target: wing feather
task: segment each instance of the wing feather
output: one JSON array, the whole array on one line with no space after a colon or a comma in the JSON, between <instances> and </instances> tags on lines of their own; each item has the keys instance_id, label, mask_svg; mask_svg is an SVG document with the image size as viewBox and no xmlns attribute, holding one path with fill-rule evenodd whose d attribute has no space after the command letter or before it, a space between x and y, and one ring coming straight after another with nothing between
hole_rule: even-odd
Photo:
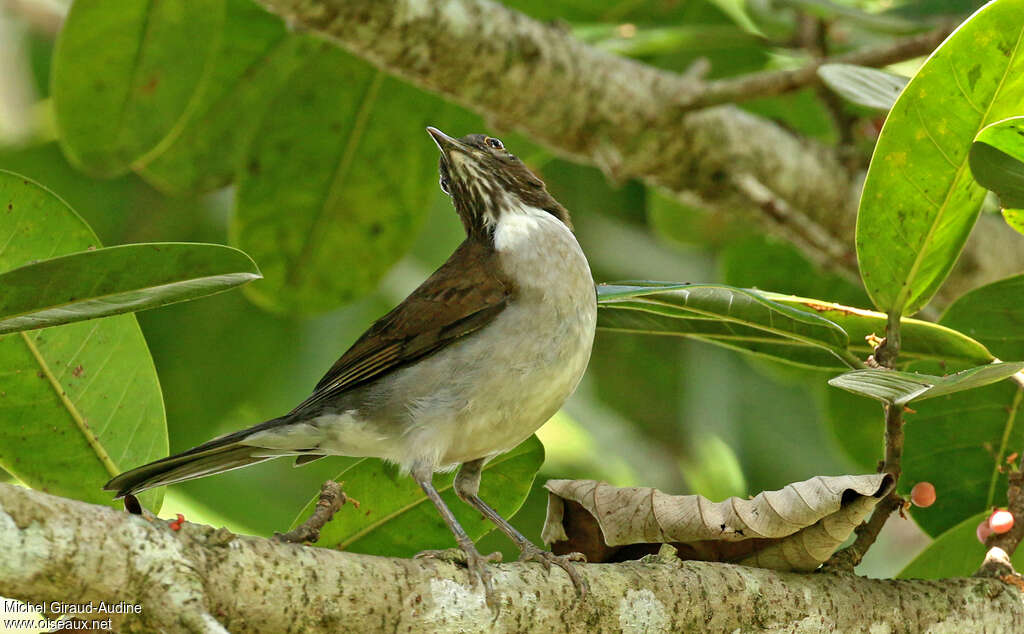
<instances>
[{"instance_id":1,"label":"wing feather","mask_svg":"<svg viewBox=\"0 0 1024 634\"><path fill-rule=\"evenodd\" d=\"M431 354L485 326L504 309L513 291L511 285L499 275L493 251L485 245L473 240L466 240L453 254L449 260L394 309L374 323L338 360L319 382L312 395L292 411L293 415L339 395L348 390L380 378L407 364Z\"/></svg>"}]
</instances>

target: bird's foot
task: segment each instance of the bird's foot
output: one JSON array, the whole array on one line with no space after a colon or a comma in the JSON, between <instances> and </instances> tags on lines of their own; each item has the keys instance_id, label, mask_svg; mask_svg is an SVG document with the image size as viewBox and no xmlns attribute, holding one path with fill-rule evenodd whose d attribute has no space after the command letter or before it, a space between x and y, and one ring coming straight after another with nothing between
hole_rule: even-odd
<instances>
[{"instance_id":1,"label":"bird's foot","mask_svg":"<svg viewBox=\"0 0 1024 634\"><path fill-rule=\"evenodd\" d=\"M467 553L463 549L456 547L444 549L422 551L413 556L419 559L427 558L466 565L467 561ZM476 554L487 562L496 563L502 561L502 554L499 552L494 552L485 556Z\"/></svg>"},{"instance_id":2,"label":"bird's foot","mask_svg":"<svg viewBox=\"0 0 1024 634\"><path fill-rule=\"evenodd\" d=\"M553 564L564 570L570 578L575 588L579 599L585 597L588 591L587 581L582 577L573 562L586 563L586 557L581 553L575 552L564 555L556 555L548 551L539 548L528 541L522 548L518 562L540 562L549 573Z\"/></svg>"},{"instance_id":3,"label":"bird's foot","mask_svg":"<svg viewBox=\"0 0 1024 634\"><path fill-rule=\"evenodd\" d=\"M421 559L426 558L435 559L465 565L470 574L471 580L474 579L483 584L487 605L495 610L499 604L493 589L491 574L487 564L501 562L502 556L500 552L494 552L487 555L481 555L474 545L470 543L461 547L436 550L426 550L416 554L415 558Z\"/></svg>"}]
</instances>

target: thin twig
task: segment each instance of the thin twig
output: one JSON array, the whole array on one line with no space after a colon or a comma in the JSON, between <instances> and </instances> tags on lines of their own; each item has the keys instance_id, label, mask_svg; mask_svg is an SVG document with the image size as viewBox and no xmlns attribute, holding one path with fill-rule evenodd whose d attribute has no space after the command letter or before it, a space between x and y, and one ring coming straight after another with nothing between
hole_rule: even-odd
<instances>
[{"instance_id":1,"label":"thin twig","mask_svg":"<svg viewBox=\"0 0 1024 634\"><path fill-rule=\"evenodd\" d=\"M305 522L287 533L274 533L274 541L292 543L314 543L319 539L321 529L346 502L350 502L358 509L359 502L348 497L342 489L340 484L332 480L328 480L322 485L320 495L313 513Z\"/></svg>"},{"instance_id":2,"label":"thin twig","mask_svg":"<svg viewBox=\"0 0 1024 634\"><path fill-rule=\"evenodd\" d=\"M836 63L852 64L871 67L880 67L928 54L938 47L955 28L955 24L944 24L933 31L898 39L887 46L863 49L831 57L816 60L806 66L796 69L760 72L738 77L707 82L700 91L684 96L682 106L689 110L727 103L734 103L757 97L770 96L792 91L807 86L816 85L821 82L816 70L823 64Z\"/></svg>"},{"instance_id":3,"label":"thin twig","mask_svg":"<svg viewBox=\"0 0 1024 634\"><path fill-rule=\"evenodd\" d=\"M885 408L885 456L879 467L879 471L890 474L893 479L893 488L876 507L869 520L855 529L856 539L850 546L836 553L825 563L824 568L829 571L852 572L876 540L885 523L893 512L904 509L906 501L896 493L896 485L901 474L901 464L904 445L903 416L904 407L900 404L888 404ZM901 343L900 328L900 315L891 313L887 322L886 337L869 360L882 367L891 368L898 355Z\"/></svg>"},{"instance_id":4,"label":"thin twig","mask_svg":"<svg viewBox=\"0 0 1024 634\"><path fill-rule=\"evenodd\" d=\"M1024 537L1024 472L1021 468L1021 463L1012 465L1008 476L1007 509L1014 517L1014 525L1008 532L1001 534L990 534L985 544L989 550L983 563L975 576L1001 578L1019 585L1024 583L1013 568L1009 560ZM1013 577L1014 581L1005 578Z\"/></svg>"}]
</instances>

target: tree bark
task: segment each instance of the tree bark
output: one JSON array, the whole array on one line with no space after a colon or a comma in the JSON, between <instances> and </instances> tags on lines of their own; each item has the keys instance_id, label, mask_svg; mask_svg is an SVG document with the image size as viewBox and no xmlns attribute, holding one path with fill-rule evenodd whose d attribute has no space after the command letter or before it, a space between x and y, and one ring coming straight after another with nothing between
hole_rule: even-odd
<instances>
[{"instance_id":1,"label":"tree bark","mask_svg":"<svg viewBox=\"0 0 1024 634\"><path fill-rule=\"evenodd\" d=\"M802 249L814 262L856 276L853 234L861 176L846 167L833 149L803 138L766 119L728 105L695 110L692 106L712 97L719 84L658 69L584 45L556 24L543 24L488 0L259 0L294 24L324 35L382 69L481 113L497 128L518 130L566 158L597 166L614 180L636 178L692 200L694 192L711 211L751 215ZM1019 238L1000 218L983 216L944 292L947 297L1024 269L1024 249L1019 249Z\"/></svg>"},{"instance_id":2,"label":"tree bark","mask_svg":"<svg viewBox=\"0 0 1024 634\"><path fill-rule=\"evenodd\" d=\"M705 631L840 632L919 631L1024 632L1024 600L1019 590L996 579L872 580L851 575L795 574L724 564L689 562L661 556L638 562L581 566L591 591L583 601L577 600L572 584L560 569L545 572L541 564L503 564L494 566L494 582L503 602L497 616L486 607L481 587L469 585L465 570L443 562L365 556L242 536L187 522L176 532L164 520L152 520L3 483L0 487L0 596L38 603L57 601L73 604L123 601L141 605L141 613L115 616L116 631L269 632L404 631L588 632L601 631L652 632Z\"/></svg>"}]
</instances>

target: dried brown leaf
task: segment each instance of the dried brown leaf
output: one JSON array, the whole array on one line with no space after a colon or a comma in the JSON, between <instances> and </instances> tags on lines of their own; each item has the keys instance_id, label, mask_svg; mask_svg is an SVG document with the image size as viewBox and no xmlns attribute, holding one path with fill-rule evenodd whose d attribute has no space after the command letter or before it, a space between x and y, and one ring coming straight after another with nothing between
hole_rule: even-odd
<instances>
[{"instance_id":1,"label":"dried brown leaf","mask_svg":"<svg viewBox=\"0 0 1024 634\"><path fill-rule=\"evenodd\" d=\"M780 570L812 570L829 558L894 485L889 474L844 476L822 476L791 484L779 491L762 492L752 499L732 498L716 503L697 495L673 496L651 488L619 488L592 480L549 480L545 487L549 490L548 512L542 537L557 552L582 551L590 561L621 561L657 552L661 543L673 543L682 559L724 561Z\"/></svg>"}]
</instances>

